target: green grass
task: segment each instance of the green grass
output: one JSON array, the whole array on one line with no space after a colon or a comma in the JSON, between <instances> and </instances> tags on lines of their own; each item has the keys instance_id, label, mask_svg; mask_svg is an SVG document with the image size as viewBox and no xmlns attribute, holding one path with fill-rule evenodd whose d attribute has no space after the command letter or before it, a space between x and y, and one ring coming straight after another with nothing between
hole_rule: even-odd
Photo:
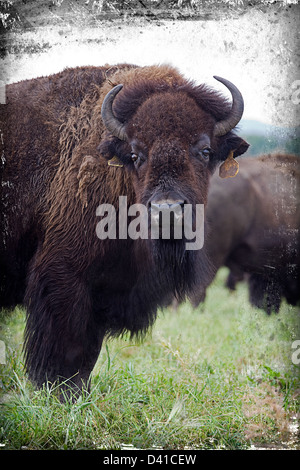
<instances>
[{"instance_id":1,"label":"green grass","mask_svg":"<svg viewBox=\"0 0 300 470\"><path fill-rule=\"evenodd\" d=\"M24 323L24 311L18 308L2 318L1 339L6 343L6 365L0 365L1 404L0 409L0 442L3 449L118 449L128 445L141 449L151 448L176 449L247 449L253 444L278 444L288 440L288 427L290 419L300 410L297 396L299 367L292 363L292 342L299 337L299 310L284 303L278 315L267 316L263 311L252 308L248 303L246 286L241 283L232 295L223 286L227 271L223 268L209 289L205 304L194 311L188 302L179 306L177 313L170 308L161 313L152 333L148 335L142 344L132 342L127 338L109 341L103 348L93 373L92 389L75 402L59 403L56 387L35 391L24 375L22 360L22 347Z\"/></svg>"}]
</instances>

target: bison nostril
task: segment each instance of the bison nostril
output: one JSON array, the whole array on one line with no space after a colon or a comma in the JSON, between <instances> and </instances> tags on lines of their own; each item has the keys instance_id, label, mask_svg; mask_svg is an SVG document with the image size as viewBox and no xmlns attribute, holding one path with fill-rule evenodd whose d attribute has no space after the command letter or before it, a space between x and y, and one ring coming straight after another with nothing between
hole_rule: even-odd
<instances>
[{"instance_id":1,"label":"bison nostril","mask_svg":"<svg viewBox=\"0 0 300 470\"><path fill-rule=\"evenodd\" d=\"M161 200L152 201L150 200L148 204L150 206L148 207L166 208L170 208L178 206L180 206L183 208L185 201L184 201L180 199L172 200L174 199L159 199Z\"/></svg>"},{"instance_id":2,"label":"bison nostril","mask_svg":"<svg viewBox=\"0 0 300 470\"><path fill-rule=\"evenodd\" d=\"M182 201L171 202L169 201L161 201L158 203L151 203L150 207L152 212L167 211L171 211L177 213L182 213L184 206L184 202Z\"/></svg>"},{"instance_id":3,"label":"bison nostril","mask_svg":"<svg viewBox=\"0 0 300 470\"><path fill-rule=\"evenodd\" d=\"M163 226L166 224L169 226L173 226L173 225L182 223L184 202L183 200L158 200L160 201L151 202L151 219L153 224L159 226Z\"/></svg>"},{"instance_id":4,"label":"bison nostril","mask_svg":"<svg viewBox=\"0 0 300 470\"><path fill-rule=\"evenodd\" d=\"M154 210L159 211L161 207L161 205L160 204L152 203L151 204L150 202L149 207L152 211L156 211Z\"/></svg>"}]
</instances>

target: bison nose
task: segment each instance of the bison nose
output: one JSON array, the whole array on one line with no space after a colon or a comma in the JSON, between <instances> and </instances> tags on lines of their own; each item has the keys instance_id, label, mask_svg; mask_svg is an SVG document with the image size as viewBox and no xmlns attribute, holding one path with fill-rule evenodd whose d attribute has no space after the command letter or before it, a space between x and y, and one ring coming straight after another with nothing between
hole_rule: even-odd
<instances>
[{"instance_id":1,"label":"bison nose","mask_svg":"<svg viewBox=\"0 0 300 470\"><path fill-rule=\"evenodd\" d=\"M163 225L168 224L171 226L181 223L183 218L183 209L185 204L183 200L172 200L166 199L168 200L163 200L151 202L151 220L152 224L162 227Z\"/></svg>"}]
</instances>

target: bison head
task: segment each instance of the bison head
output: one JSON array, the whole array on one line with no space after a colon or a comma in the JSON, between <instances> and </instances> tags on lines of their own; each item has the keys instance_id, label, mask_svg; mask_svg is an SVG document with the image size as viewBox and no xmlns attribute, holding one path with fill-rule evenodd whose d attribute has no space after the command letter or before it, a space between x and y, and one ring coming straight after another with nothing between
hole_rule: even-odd
<instances>
[{"instance_id":1,"label":"bison head","mask_svg":"<svg viewBox=\"0 0 300 470\"><path fill-rule=\"evenodd\" d=\"M153 220L160 224L161 220L154 213L172 209L180 223L184 223L184 212L180 209L189 204L193 209L192 225L195 231L195 208L197 204L206 205L209 179L218 162L224 161L230 153L236 157L246 151L248 144L232 132L242 117L244 105L242 96L238 89L229 81L219 77L214 77L230 90L232 97L232 105L217 92L203 85L195 87L191 82L167 83L144 82L140 85L120 84L114 87L105 97L102 107L102 118L107 130L107 137L101 147L101 153L118 164L132 171L132 178L136 195L136 202L146 205ZM169 246L173 243L181 258L184 251L183 244L169 239ZM159 242L160 250L163 244ZM178 250L179 244L183 249ZM173 225L175 220L174 216L172 220Z\"/></svg>"}]
</instances>

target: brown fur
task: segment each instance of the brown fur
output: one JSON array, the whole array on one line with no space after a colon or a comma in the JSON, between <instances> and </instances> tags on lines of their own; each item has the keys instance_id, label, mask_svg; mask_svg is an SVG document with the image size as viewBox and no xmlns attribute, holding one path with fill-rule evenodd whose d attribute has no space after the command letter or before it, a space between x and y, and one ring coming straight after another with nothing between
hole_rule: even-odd
<instances>
[{"instance_id":1,"label":"brown fur","mask_svg":"<svg viewBox=\"0 0 300 470\"><path fill-rule=\"evenodd\" d=\"M158 306L163 305L169 294L183 296L198 279L205 279L209 271L209 264L203 252L185 252L183 242L142 240L99 240L96 235L96 208L103 203L111 203L117 208L119 195L127 195L129 205L140 201L146 205L159 198L178 197L191 204L206 203L209 179L217 163L226 159L230 150L235 148L235 156L242 154L249 146L232 132L222 137L214 138L214 127L217 121L225 118L231 108L229 102L215 91L187 80L175 69L169 66L138 67L122 64L115 67L84 67L66 70L56 75L21 82L7 87L7 104L2 108L1 121L5 144L2 172L1 225L1 282L0 297L2 305L12 305L25 299L28 316L26 330L26 362L30 377L40 386L44 381L76 375L73 381L78 385L87 380L99 353L104 336L129 331L133 334L140 334L153 324ZM101 117L101 104L113 85L122 82L123 88L114 101L114 114L124 124L131 143L121 141L106 130ZM199 140L203 134L208 136L213 153L208 161L199 154ZM136 168L131 159L132 146L143 158L143 164ZM107 161L116 155L123 164L122 169L108 166Z\"/></svg>"}]
</instances>

